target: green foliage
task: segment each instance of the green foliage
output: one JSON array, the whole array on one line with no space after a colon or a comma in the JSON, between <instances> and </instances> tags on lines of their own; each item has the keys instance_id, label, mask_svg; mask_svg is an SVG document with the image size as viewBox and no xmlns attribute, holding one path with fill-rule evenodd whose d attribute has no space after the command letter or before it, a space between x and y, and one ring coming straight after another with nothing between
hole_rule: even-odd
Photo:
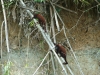
<instances>
[{"instance_id":1,"label":"green foliage","mask_svg":"<svg viewBox=\"0 0 100 75\"><path fill-rule=\"evenodd\" d=\"M4 4L5 8L9 8L14 2L14 1L9 2L11 1L6 1L8 2L4 2Z\"/></svg>"},{"instance_id":2,"label":"green foliage","mask_svg":"<svg viewBox=\"0 0 100 75\"><path fill-rule=\"evenodd\" d=\"M8 61L6 65L4 67L4 75L10 75L10 68L12 64L12 62Z\"/></svg>"},{"instance_id":3,"label":"green foliage","mask_svg":"<svg viewBox=\"0 0 100 75\"><path fill-rule=\"evenodd\" d=\"M34 26L34 20L33 20L29 22L29 26L31 27Z\"/></svg>"},{"instance_id":4,"label":"green foliage","mask_svg":"<svg viewBox=\"0 0 100 75\"><path fill-rule=\"evenodd\" d=\"M81 2L83 6L87 6L91 4L87 1L89 0L74 0L74 3L77 5Z\"/></svg>"},{"instance_id":5,"label":"green foliage","mask_svg":"<svg viewBox=\"0 0 100 75\"><path fill-rule=\"evenodd\" d=\"M83 6L87 6L91 4L87 1L85 0L83 0L81 1Z\"/></svg>"},{"instance_id":6,"label":"green foliage","mask_svg":"<svg viewBox=\"0 0 100 75\"><path fill-rule=\"evenodd\" d=\"M44 2L46 0L33 0L36 2Z\"/></svg>"}]
</instances>

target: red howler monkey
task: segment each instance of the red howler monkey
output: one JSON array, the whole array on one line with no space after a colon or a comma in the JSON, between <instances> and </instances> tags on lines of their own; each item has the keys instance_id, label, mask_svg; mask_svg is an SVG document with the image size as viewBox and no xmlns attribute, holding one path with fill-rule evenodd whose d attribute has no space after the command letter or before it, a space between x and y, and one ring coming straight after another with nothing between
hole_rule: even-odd
<instances>
[{"instance_id":1,"label":"red howler monkey","mask_svg":"<svg viewBox=\"0 0 100 75\"><path fill-rule=\"evenodd\" d=\"M40 14L34 14L34 18L38 19L39 23L46 32L46 21L44 17Z\"/></svg>"},{"instance_id":2,"label":"red howler monkey","mask_svg":"<svg viewBox=\"0 0 100 75\"><path fill-rule=\"evenodd\" d=\"M62 58L66 61L62 64L68 64L68 63L66 59L66 51L64 47L60 44L58 44L54 43L56 52L58 54L59 53L61 57L64 57Z\"/></svg>"}]
</instances>

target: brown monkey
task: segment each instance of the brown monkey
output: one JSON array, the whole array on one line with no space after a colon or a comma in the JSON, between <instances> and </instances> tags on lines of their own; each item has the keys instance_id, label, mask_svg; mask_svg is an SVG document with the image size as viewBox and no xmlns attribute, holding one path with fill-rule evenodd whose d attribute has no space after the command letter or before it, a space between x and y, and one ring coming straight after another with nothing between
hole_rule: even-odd
<instances>
[{"instance_id":1,"label":"brown monkey","mask_svg":"<svg viewBox=\"0 0 100 75\"><path fill-rule=\"evenodd\" d=\"M40 14L34 14L34 18L38 19L39 23L46 32L46 21L44 17Z\"/></svg>"},{"instance_id":2,"label":"brown monkey","mask_svg":"<svg viewBox=\"0 0 100 75\"><path fill-rule=\"evenodd\" d=\"M66 59L66 49L60 44L55 44L54 42L56 53L58 54L59 53L61 57L64 57L62 58L66 61L62 64L68 64L67 60Z\"/></svg>"}]
</instances>

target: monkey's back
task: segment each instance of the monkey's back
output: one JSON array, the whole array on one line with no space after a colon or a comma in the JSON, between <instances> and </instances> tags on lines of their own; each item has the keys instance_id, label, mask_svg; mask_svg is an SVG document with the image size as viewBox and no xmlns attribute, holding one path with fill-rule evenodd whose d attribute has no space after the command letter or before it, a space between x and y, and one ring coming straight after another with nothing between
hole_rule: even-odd
<instances>
[{"instance_id":1,"label":"monkey's back","mask_svg":"<svg viewBox=\"0 0 100 75\"><path fill-rule=\"evenodd\" d=\"M37 18L39 21L39 23L45 25L46 23L45 18L40 14L34 14L34 18Z\"/></svg>"},{"instance_id":2,"label":"monkey's back","mask_svg":"<svg viewBox=\"0 0 100 75\"><path fill-rule=\"evenodd\" d=\"M66 56L66 49L60 44L58 44L59 47L62 53L63 52Z\"/></svg>"}]
</instances>

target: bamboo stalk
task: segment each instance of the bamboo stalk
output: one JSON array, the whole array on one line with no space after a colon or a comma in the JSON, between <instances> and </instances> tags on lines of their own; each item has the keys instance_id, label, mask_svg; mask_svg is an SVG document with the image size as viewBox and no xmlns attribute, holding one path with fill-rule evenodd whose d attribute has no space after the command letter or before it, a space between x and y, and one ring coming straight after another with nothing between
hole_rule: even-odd
<instances>
[{"instance_id":1,"label":"bamboo stalk","mask_svg":"<svg viewBox=\"0 0 100 75\"><path fill-rule=\"evenodd\" d=\"M57 16L55 6L53 6L52 2L50 2L53 8L54 12L55 20L58 31L60 31L60 29Z\"/></svg>"},{"instance_id":2,"label":"bamboo stalk","mask_svg":"<svg viewBox=\"0 0 100 75\"><path fill-rule=\"evenodd\" d=\"M55 75L56 75L56 72L54 62L52 51L51 53L50 51L52 63L54 74Z\"/></svg>"},{"instance_id":3,"label":"bamboo stalk","mask_svg":"<svg viewBox=\"0 0 100 75\"><path fill-rule=\"evenodd\" d=\"M52 11L51 7L50 6L50 10L51 22L51 26L53 34L53 39L56 44L55 32L54 24Z\"/></svg>"},{"instance_id":4,"label":"bamboo stalk","mask_svg":"<svg viewBox=\"0 0 100 75\"><path fill-rule=\"evenodd\" d=\"M75 75L74 74L68 65L67 63L66 66L69 71L71 75ZM62 62L64 62L64 61L61 57Z\"/></svg>"},{"instance_id":5,"label":"bamboo stalk","mask_svg":"<svg viewBox=\"0 0 100 75\"><path fill-rule=\"evenodd\" d=\"M48 75L50 74L50 62L48 62L47 71L48 71L47 74ZM48 61L52 60L50 59L50 55L49 54L47 61ZM49 49L48 50L49 52Z\"/></svg>"},{"instance_id":6,"label":"bamboo stalk","mask_svg":"<svg viewBox=\"0 0 100 75\"><path fill-rule=\"evenodd\" d=\"M2 31L4 23L4 22L3 20L1 27L1 59L2 57Z\"/></svg>"},{"instance_id":7,"label":"bamboo stalk","mask_svg":"<svg viewBox=\"0 0 100 75\"><path fill-rule=\"evenodd\" d=\"M66 65L66 66L69 71L71 75L75 75L74 74L68 65Z\"/></svg>"},{"instance_id":8,"label":"bamboo stalk","mask_svg":"<svg viewBox=\"0 0 100 75\"><path fill-rule=\"evenodd\" d=\"M2 7L4 19L5 27L5 33L6 39L7 51L10 52L9 47L8 34L7 22L6 18L6 14L4 4L3 0L1 0Z\"/></svg>"}]
</instances>

